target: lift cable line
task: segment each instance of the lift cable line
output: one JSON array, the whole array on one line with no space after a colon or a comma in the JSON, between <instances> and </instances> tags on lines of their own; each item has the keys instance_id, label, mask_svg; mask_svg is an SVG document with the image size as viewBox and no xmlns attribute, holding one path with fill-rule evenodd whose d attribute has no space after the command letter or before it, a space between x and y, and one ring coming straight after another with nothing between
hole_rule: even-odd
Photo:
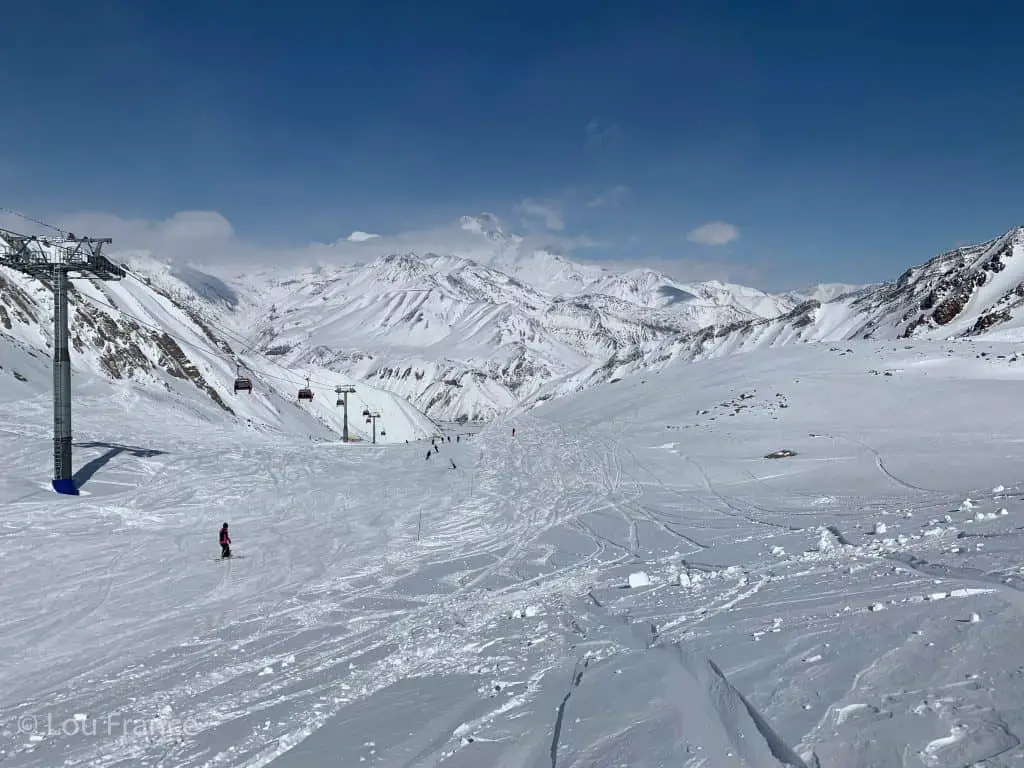
<instances>
[{"instance_id":1,"label":"lift cable line","mask_svg":"<svg viewBox=\"0 0 1024 768\"><path fill-rule=\"evenodd\" d=\"M71 384L68 318L68 292L70 275L107 280L121 280L127 272L102 255L103 246L113 242L110 238L76 237L71 233L55 238L19 234L0 228L0 264L51 285L54 294L53 361L54 467L52 486L59 494L78 495L72 472Z\"/></svg>"},{"instance_id":2,"label":"lift cable line","mask_svg":"<svg viewBox=\"0 0 1024 768\"><path fill-rule=\"evenodd\" d=\"M82 293L80 297L97 307L106 310L112 310L117 312L121 315L132 320L140 326L166 335L180 345L199 352L208 353L209 348L182 338L169 332L164 328L142 319L125 310L111 304L103 304L92 297ZM294 385L296 378L309 380L318 388L334 388L334 384L304 377L294 371L267 357L261 356L266 361L291 374L290 378L262 372L258 373L260 377ZM231 340L234 335L204 317L205 324L215 331ZM236 370L242 368L252 370L248 365L236 362ZM134 277L130 272L126 270L129 277Z\"/></svg>"},{"instance_id":3,"label":"lift cable line","mask_svg":"<svg viewBox=\"0 0 1024 768\"><path fill-rule=\"evenodd\" d=\"M212 320L207 316L203 316L203 322L220 335L242 347L242 351L236 352L235 355L250 354L256 342L233 331L227 329ZM333 389L335 384L319 380L308 376L303 377L290 368L265 355L259 355L262 359L288 373L301 379L306 378L308 387L310 383L318 388ZM149 324L122 310L118 309L120 313L146 327L162 332L167 332L162 328ZM142 278L129 268L125 266L127 276L146 287L151 288ZM285 378L261 372L261 377L294 384L293 378ZM194 344L182 341L171 335L167 334L183 345L198 350L203 349Z\"/></svg>"},{"instance_id":4,"label":"lift cable line","mask_svg":"<svg viewBox=\"0 0 1024 768\"><path fill-rule=\"evenodd\" d=\"M94 298L83 293L79 293L81 298L99 308L116 311L123 316L132 320L142 327L165 334L180 346L200 352L207 353L209 349L194 342L189 341L168 332L162 327L155 325L119 308L101 303ZM303 378L301 375L277 362L264 357L262 358L293 375L285 377L260 371L258 375L262 379L267 379L291 385L295 385L295 378ZM248 365L236 363L235 391L245 390L251 392L252 376L241 376L242 368L253 371ZM310 382L318 388L330 388L336 392L338 386L305 376L306 381ZM206 322L212 329L226 336L222 329L211 322Z\"/></svg>"},{"instance_id":5,"label":"lift cable line","mask_svg":"<svg viewBox=\"0 0 1024 768\"><path fill-rule=\"evenodd\" d=\"M180 346L204 353L208 352L208 348L170 333L163 328L140 318L111 304L105 304L84 293L79 293L80 298L103 310L112 310L134 321L140 326L166 335ZM252 391L253 378L242 374L243 369L254 372L252 368L236 359L236 371L234 383L234 391ZM300 374L264 356L260 356L266 361L291 374L288 378L260 371L258 377L291 385ZM337 405L345 406L347 399L346 389L353 395L356 391L354 385L333 385L333 391L339 394ZM331 388L331 384L306 376L307 386L302 389L312 395L311 384L319 388ZM204 322L220 335L230 338L232 334L205 317ZM348 421L346 412L343 428L343 442L350 442L348 435ZM381 428L381 437L387 433ZM369 410L364 402L364 410ZM129 270L128 275L134 277Z\"/></svg>"},{"instance_id":6,"label":"lift cable line","mask_svg":"<svg viewBox=\"0 0 1024 768\"><path fill-rule=\"evenodd\" d=\"M54 358L55 458L54 487L61 492L77 494L71 474L70 360L67 350L67 276L71 273L103 280L120 280L127 276L146 288L150 285L126 264L116 265L102 254L102 247L113 242L110 238L78 238L72 233L9 208L0 207L0 213L7 213L60 234L60 238L18 234L0 227L0 264L40 279L45 283L49 277L58 289L63 282L63 291L55 291L55 345ZM208 349L168 333L166 329L143 320L110 302L106 305L84 293L78 293L81 298L103 310L113 310L146 328L167 335L180 345L205 353ZM222 336L250 351L255 346L255 341L228 330L204 316L203 321ZM264 355L259 357L290 375L286 378L260 371L260 377L294 385L295 371ZM252 391L252 379L241 372L243 367L248 369L234 352L236 367L234 391ZM313 379L307 375L305 388L300 391L299 399L312 399L311 387L342 389L334 384ZM59 338L64 342L63 366L67 373L57 373L61 368ZM343 439L348 442L346 417ZM66 387L60 384L63 376L67 379ZM57 326L62 322L63 332L58 332ZM347 393L344 404L347 412ZM63 435L66 423L66 440Z\"/></svg>"}]
</instances>

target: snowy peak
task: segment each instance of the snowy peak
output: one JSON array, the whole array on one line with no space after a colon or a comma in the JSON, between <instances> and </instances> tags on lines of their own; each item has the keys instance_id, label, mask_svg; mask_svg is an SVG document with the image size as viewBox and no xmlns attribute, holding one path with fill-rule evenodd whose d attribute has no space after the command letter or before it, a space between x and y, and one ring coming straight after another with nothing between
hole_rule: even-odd
<instances>
[{"instance_id":1,"label":"snowy peak","mask_svg":"<svg viewBox=\"0 0 1024 768\"><path fill-rule=\"evenodd\" d=\"M650 269L637 269L628 272L603 276L585 289L587 293L611 296L645 307L658 308L682 302L697 300L698 296L661 273Z\"/></svg>"},{"instance_id":2,"label":"snowy peak","mask_svg":"<svg viewBox=\"0 0 1024 768\"><path fill-rule=\"evenodd\" d=\"M419 284L433 276L434 270L414 253L403 253L382 256L369 265L368 271L373 277L375 281L398 286L406 284Z\"/></svg>"}]
</instances>

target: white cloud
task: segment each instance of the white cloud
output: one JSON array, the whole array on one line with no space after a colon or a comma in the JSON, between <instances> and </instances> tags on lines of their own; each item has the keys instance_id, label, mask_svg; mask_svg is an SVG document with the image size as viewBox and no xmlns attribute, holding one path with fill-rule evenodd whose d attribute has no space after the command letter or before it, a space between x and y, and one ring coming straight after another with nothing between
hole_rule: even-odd
<instances>
[{"instance_id":1,"label":"white cloud","mask_svg":"<svg viewBox=\"0 0 1024 768\"><path fill-rule=\"evenodd\" d=\"M126 260L135 254L148 254L157 259L208 268L227 267L242 269L273 266L296 267L365 263L386 255L405 252L451 254L487 261L495 252L495 243L486 236L487 228L467 229L458 220L438 227L387 234L354 232L329 243L310 243L276 247L242 240L225 217L215 211L190 211L177 213L164 220L125 219L112 214L91 212L64 216L43 216L44 220L80 236L109 237L114 241L105 252L115 259ZM522 250L549 248L570 256L577 249L604 247L602 243L583 235L569 235L559 231L540 231L512 238L509 244ZM26 234L55 234L16 217L0 213L0 226ZM485 215L490 227L501 230L502 222L492 215ZM561 224L560 213L547 210L551 224Z\"/></svg>"},{"instance_id":2,"label":"white cloud","mask_svg":"<svg viewBox=\"0 0 1024 768\"><path fill-rule=\"evenodd\" d=\"M617 185L597 195L586 203L588 207L615 207L622 202L629 193L629 189L623 185Z\"/></svg>"},{"instance_id":3,"label":"white cloud","mask_svg":"<svg viewBox=\"0 0 1024 768\"><path fill-rule=\"evenodd\" d=\"M535 223L538 219L543 222L543 226L549 230L560 231L564 230L564 221L560 206L555 201L544 201L527 198L516 206L516 211L521 217L524 224L529 225Z\"/></svg>"},{"instance_id":4,"label":"white cloud","mask_svg":"<svg viewBox=\"0 0 1024 768\"><path fill-rule=\"evenodd\" d=\"M717 221L706 223L690 231L687 236L688 240L695 243L712 246L724 245L735 240L739 237L739 230L735 225L724 222Z\"/></svg>"}]
</instances>

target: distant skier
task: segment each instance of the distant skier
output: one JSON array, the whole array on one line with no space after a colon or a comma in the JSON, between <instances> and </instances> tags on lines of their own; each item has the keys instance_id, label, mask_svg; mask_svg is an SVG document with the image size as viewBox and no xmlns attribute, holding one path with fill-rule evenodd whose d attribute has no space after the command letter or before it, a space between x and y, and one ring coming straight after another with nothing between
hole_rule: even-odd
<instances>
[{"instance_id":1,"label":"distant skier","mask_svg":"<svg viewBox=\"0 0 1024 768\"><path fill-rule=\"evenodd\" d=\"M426 458L428 461L430 457L432 452L429 448L426 453Z\"/></svg>"},{"instance_id":2,"label":"distant skier","mask_svg":"<svg viewBox=\"0 0 1024 768\"><path fill-rule=\"evenodd\" d=\"M460 442L460 435L457 435L456 441L457 443Z\"/></svg>"},{"instance_id":3,"label":"distant skier","mask_svg":"<svg viewBox=\"0 0 1024 768\"><path fill-rule=\"evenodd\" d=\"M451 439L449 434L447 437L447 442L449 442L450 444Z\"/></svg>"},{"instance_id":4,"label":"distant skier","mask_svg":"<svg viewBox=\"0 0 1024 768\"><path fill-rule=\"evenodd\" d=\"M222 558L227 558L231 557L231 553L230 546L231 542L228 531L228 523L224 522L220 531L220 536L219 540L222 548Z\"/></svg>"},{"instance_id":5,"label":"distant skier","mask_svg":"<svg viewBox=\"0 0 1024 768\"><path fill-rule=\"evenodd\" d=\"M453 469L457 469L457 467L454 461L450 459L451 468Z\"/></svg>"},{"instance_id":6,"label":"distant skier","mask_svg":"<svg viewBox=\"0 0 1024 768\"><path fill-rule=\"evenodd\" d=\"M514 438L516 434L516 430L513 426L512 431L512 437Z\"/></svg>"}]
</instances>

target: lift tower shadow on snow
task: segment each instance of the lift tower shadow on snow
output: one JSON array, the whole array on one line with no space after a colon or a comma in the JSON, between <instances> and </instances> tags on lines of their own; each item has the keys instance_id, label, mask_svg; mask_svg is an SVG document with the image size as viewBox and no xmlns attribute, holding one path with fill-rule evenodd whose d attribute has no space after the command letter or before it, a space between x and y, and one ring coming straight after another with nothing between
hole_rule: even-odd
<instances>
[{"instance_id":1,"label":"lift tower shadow on snow","mask_svg":"<svg viewBox=\"0 0 1024 768\"><path fill-rule=\"evenodd\" d=\"M71 388L71 373L68 343L68 290L70 272L102 280L119 280L125 276L125 271L101 254L103 246L112 242L110 238L78 238L70 233L58 238L23 235L0 229L0 264L51 284L54 295L53 403L54 407L54 474L52 484L55 492L77 496L78 491L72 471Z\"/></svg>"}]
</instances>

